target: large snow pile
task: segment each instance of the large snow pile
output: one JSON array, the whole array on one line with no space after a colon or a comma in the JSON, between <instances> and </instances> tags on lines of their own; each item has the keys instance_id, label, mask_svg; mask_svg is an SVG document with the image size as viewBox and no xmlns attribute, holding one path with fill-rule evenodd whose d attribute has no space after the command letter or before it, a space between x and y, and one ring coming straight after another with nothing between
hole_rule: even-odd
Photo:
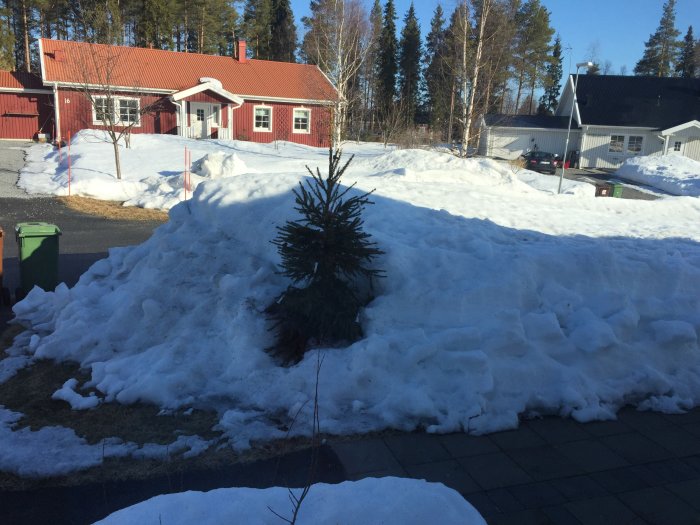
<instances>
[{"instance_id":1,"label":"large snow pile","mask_svg":"<svg viewBox=\"0 0 700 525\"><path fill-rule=\"evenodd\" d=\"M70 149L55 150L49 145L36 146L28 150L27 163L20 176L19 186L31 193L65 195L70 194L123 202L127 205L168 209L187 198L200 183L213 178L236 176L246 173L307 173L306 167L327 166L328 150L279 141L269 145L238 141L197 141L169 135L135 135L130 138L131 148L120 147L121 181L116 178L113 146L102 131L84 130L72 137ZM464 160L451 155L418 150L390 151L377 144L346 145L347 153L357 155L350 171L356 175L388 179L393 177L405 182L467 184L472 187L493 187L500 191L556 193L555 177L543 177L523 169L517 174L506 165L487 160ZM593 197L595 189L589 184L565 181L564 193ZM187 191L185 187L185 170L190 170ZM186 163L185 158L191 158L192 164Z\"/></svg>"},{"instance_id":2,"label":"large snow pile","mask_svg":"<svg viewBox=\"0 0 700 525\"><path fill-rule=\"evenodd\" d=\"M438 521L442 525L486 525L485 520L459 493L440 484L417 480L387 477L379 479L371 478L334 485L320 484L313 485L300 508L297 524L329 524L346 525L383 523L420 524ZM282 520L275 513L285 518L291 519L292 509L287 488L274 487L269 489L235 488L219 489L206 492L188 492L158 496L114 513L98 523L104 525L166 523L170 525L190 525L197 522L212 525L238 523L278 525ZM300 488L293 491L298 495Z\"/></svg>"},{"instance_id":3,"label":"large snow pile","mask_svg":"<svg viewBox=\"0 0 700 525\"><path fill-rule=\"evenodd\" d=\"M619 177L651 186L662 190L674 195L700 197L700 163L687 157L671 155L664 156L653 156L635 157L627 160L616 172Z\"/></svg>"},{"instance_id":4,"label":"large snow pile","mask_svg":"<svg viewBox=\"0 0 700 525\"><path fill-rule=\"evenodd\" d=\"M416 150L385 153L360 149L345 182L357 182L357 191L377 190L365 214L365 228L386 253L377 263L388 275L376 283L377 297L362 314L365 337L348 348L326 348L320 378L321 430L331 433L354 433L386 428L484 432L516 427L521 413L554 413L581 419L612 418L621 404L675 411L700 403L700 350L696 336L700 325L700 202L696 199L666 199L656 202L626 201L535 190L517 178L507 166L490 161L454 159ZM280 258L270 241L284 221L295 217L292 190L303 178L303 164L323 167L327 152L293 147L286 174L273 146L250 145L244 162L260 171L201 183L190 201L172 208L170 221L141 246L111 250L110 257L95 264L72 290L60 285L54 294L35 289L15 309L18 320L36 332L27 350L35 357L78 361L93 374L87 387L96 387L106 399L127 403L144 400L170 408L193 405L219 408L221 428L237 447L248 447L250 440L275 438L310 432L316 361L313 352L295 368L279 368L264 350L273 340L263 310L289 284L277 271ZM270 163L278 170L270 174L261 169Z\"/></svg>"}]
</instances>

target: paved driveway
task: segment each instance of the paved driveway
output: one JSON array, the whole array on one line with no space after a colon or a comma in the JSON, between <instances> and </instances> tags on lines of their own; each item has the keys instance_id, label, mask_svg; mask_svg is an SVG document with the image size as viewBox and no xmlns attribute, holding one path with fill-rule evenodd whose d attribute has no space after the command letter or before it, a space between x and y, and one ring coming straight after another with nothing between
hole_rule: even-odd
<instances>
[{"instance_id":1,"label":"paved driveway","mask_svg":"<svg viewBox=\"0 0 700 525\"><path fill-rule=\"evenodd\" d=\"M162 223L157 222L123 221L110 220L80 213L68 208L52 197L29 195L16 187L18 173L24 163L24 148L32 145L0 140L0 226L4 231L4 285L12 291L19 285L18 251L14 235L14 227L18 222L31 221L40 221L55 224L63 231L59 243L59 280L71 286L75 284L84 271L96 261L106 256L109 248L138 244L150 237L154 229Z\"/></svg>"}]
</instances>

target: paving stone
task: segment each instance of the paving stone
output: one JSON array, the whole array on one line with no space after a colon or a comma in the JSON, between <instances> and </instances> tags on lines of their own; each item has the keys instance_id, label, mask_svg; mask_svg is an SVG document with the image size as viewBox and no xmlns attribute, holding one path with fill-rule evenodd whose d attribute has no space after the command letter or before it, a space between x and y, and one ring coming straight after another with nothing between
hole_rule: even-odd
<instances>
[{"instance_id":1,"label":"paving stone","mask_svg":"<svg viewBox=\"0 0 700 525\"><path fill-rule=\"evenodd\" d=\"M681 414L663 414L664 419L665 418L674 424L679 424L700 423L700 408L697 408Z\"/></svg>"},{"instance_id":2,"label":"paving stone","mask_svg":"<svg viewBox=\"0 0 700 525\"><path fill-rule=\"evenodd\" d=\"M696 525L700 519L700 513L678 497L662 487L653 487L630 492L622 493L617 496L639 516L652 525L665 525L669 524L680 525Z\"/></svg>"},{"instance_id":3,"label":"paving stone","mask_svg":"<svg viewBox=\"0 0 700 525\"><path fill-rule=\"evenodd\" d=\"M563 494L550 482L539 482L535 483L520 485L507 488L523 506L526 509L543 508L541 507L561 505L567 501Z\"/></svg>"},{"instance_id":4,"label":"paving stone","mask_svg":"<svg viewBox=\"0 0 700 525\"><path fill-rule=\"evenodd\" d=\"M561 478L554 481L556 487L568 501L572 501L597 497L606 496L610 494L608 490L587 475L565 478Z\"/></svg>"},{"instance_id":5,"label":"paving stone","mask_svg":"<svg viewBox=\"0 0 700 525\"><path fill-rule=\"evenodd\" d=\"M451 458L446 448L442 446L439 436L427 434L404 434L385 437L384 441L401 465L405 467L409 465L414 465L437 461L447 460Z\"/></svg>"},{"instance_id":6,"label":"paving stone","mask_svg":"<svg viewBox=\"0 0 700 525\"><path fill-rule=\"evenodd\" d=\"M700 454L700 440L697 436L681 427L675 426L669 428L661 429L656 428L644 431L644 435L674 454L677 457L683 457Z\"/></svg>"},{"instance_id":7,"label":"paving stone","mask_svg":"<svg viewBox=\"0 0 700 525\"><path fill-rule=\"evenodd\" d=\"M553 522L542 510L534 509L527 510L518 512L502 514L495 516L489 521L489 525L549 525Z\"/></svg>"},{"instance_id":8,"label":"paving stone","mask_svg":"<svg viewBox=\"0 0 700 525\"><path fill-rule=\"evenodd\" d=\"M551 446L543 446L531 448L512 450L507 454L530 475L536 480L541 481L557 478L574 476L586 473L570 459L555 449Z\"/></svg>"},{"instance_id":9,"label":"paving stone","mask_svg":"<svg viewBox=\"0 0 700 525\"><path fill-rule=\"evenodd\" d=\"M673 459L650 463L644 465L651 471L661 480L665 483L671 483L685 481L695 479L700 479L700 473L694 468L681 459Z\"/></svg>"},{"instance_id":10,"label":"paving stone","mask_svg":"<svg viewBox=\"0 0 700 525\"><path fill-rule=\"evenodd\" d=\"M628 467L590 474L590 476L593 480L607 490L613 493L635 490L655 486L662 483L654 473L649 468L644 465L636 465Z\"/></svg>"},{"instance_id":11,"label":"paving stone","mask_svg":"<svg viewBox=\"0 0 700 525\"><path fill-rule=\"evenodd\" d=\"M693 423L681 425L680 428L682 428L697 437L700 438L700 422L698 423Z\"/></svg>"},{"instance_id":12,"label":"paving stone","mask_svg":"<svg viewBox=\"0 0 700 525\"><path fill-rule=\"evenodd\" d=\"M565 506L559 506L555 507L551 507L543 508L542 510L549 519L549 523L552 525L581 525L581 523Z\"/></svg>"},{"instance_id":13,"label":"paving stone","mask_svg":"<svg viewBox=\"0 0 700 525\"><path fill-rule=\"evenodd\" d=\"M618 525L623 524L627 525L635 522L643 523L633 511L616 498L612 496L602 497L568 503L564 506L576 518L584 525Z\"/></svg>"},{"instance_id":14,"label":"paving stone","mask_svg":"<svg viewBox=\"0 0 700 525\"><path fill-rule=\"evenodd\" d=\"M528 421L528 427L538 434L544 441L550 444L566 443L566 442L583 440L591 436L586 430L586 426L571 419L555 417L549 417L542 419Z\"/></svg>"},{"instance_id":15,"label":"paving stone","mask_svg":"<svg viewBox=\"0 0 700 525\"><path fill-rule=\"evenodd\" d=\"M342 463L349 476L361 473L365 473L381 471L403 471L401 466L385 443L380 439L376 438L366 440L332 443L331 447Z\"/></svg>"},{"instance_id":16,"label":"paving stone","mask_svg":"<svg viewBox=\"0 0 700 525\"><path fill-rule=\"evenodd\" d=\"M538 434L524 425L516 430L507 431L490 434L489 438L504 451L545 445L546 443Z\"/></svg>"},{"instance_id":17,"label":"paving stone","mask_svg":"<svg viewBox=\"0 0 700 525\"><path fill-rule=\"evenodd\" d=\"M432 482L440 482L464 495L482 490L479 486L456 460L448 460L446 461L436 462L418 465L411 465L405 467L409 477L423 479Z\"/></svg>"},{"instance_id":18,"label":"paving stone","mask_svg":"<svg viewBox=\"0 0 700 525\"><path fill-rule=\"evenodd\" d=\"M662 414L654 412L645 411L641 411L631 408L626 408L619 411L617 415L618 420L630 427L634 429L642 432L653 429L666 429L674 425Z\"/></svg>"},{"instance_id":19,"label":"paving stone","mask_svg":"<svg viewBox=\"0 0 700 525\"><path fill-rule=\"evenodd\" d=\"M532 482L532 478L510 458L505 454L500 452L498 453L488 454L464 458L459 458L458 461L466 470L471 477L476 480L479 485L486 490L504 487L525 483Z\"/></svg>"},{"instance_id":20,"label":"paving stone","mask_svg":"<svg viewBox=\"0 0 700 525\"><path fill-rule=\"evenodd\" d=\"M490 440L488 436L473 436L463 433L456 433L439 436L439 440L453 458L465 457L487 453L499 452L499 448Z\"/></svg>"},{"instance_id":21,"label":"paving stone","mask_svg":"<svg viewBox=\"0 0 700 525\"><path fill-rule=\"evenodd\" d=\"M697 456L692 456L684 458L683 457L683 461L687 464L691 466L696 470L700 472L700 455L695 455Z\"/></svg>"},{"instance_id":22,"label":"paving stone","mask_svg":"<svg viewBox=\"0 0 700 525\"><path fill-rule=\"evenodd\" d=\"M605 445L633 464L637 464L663 460L673 457L672 453L668 451L657 443L638 433L628 433L603 437L599 440Z\"/></svg>"},{"instance_id":23,"label":"paving stone","mask_svg":"<svg viewBox=\"0 0 700 525\"><path fill-rule=\"evenodd\" d=\"M511 491L505 488L500 488L487 491L487 494L491 500L495 503L501 513L510 513L527 509L512 493Z\"/></svg>"},{"instance_id":24,"label":"paving stone","mask_svg":"<svg viewBox=\"0 0 700 525\"><path fill-rule=\"evenodd\" d=\"M555 449L571 460L575 464L587 473L617 468L629 465L627 461L598 441L588 440L583 440L555 445Z\"/></svg>"},{"instance_id":25,"label":"paving stone","mask_svg":"<svg viewBox=\"0 0 700 525\"><path fill-rule=\"evenodd\" d=\"M632 430L629 426L618 420L612 420L608 421L597 421L584 424L586 431L593 436L605 436L626 433Z\"/></svg>"},{"instance_id":26,"label":"paving stone","mask_svg":"<svg viewBox=\"0 0 700 525\"><path fill-rule=\"evenodd\" d=\"M486 519L490 521L488 518L497 514L501 513L501 511L497 505L488 496L485 491L470 493L469 495L464 498Z\"/></svg>"},{"instance_id":27,"label":"paving stone","mask_svg":"<svg viewBox=\"0 0 700 525\"><path fill-rule=\"evenodd\" d=\"M695 509L700 511L700 480L696 479L687 481L665 485L666 489L678 496Z\"/></svg>"}]
</instances>

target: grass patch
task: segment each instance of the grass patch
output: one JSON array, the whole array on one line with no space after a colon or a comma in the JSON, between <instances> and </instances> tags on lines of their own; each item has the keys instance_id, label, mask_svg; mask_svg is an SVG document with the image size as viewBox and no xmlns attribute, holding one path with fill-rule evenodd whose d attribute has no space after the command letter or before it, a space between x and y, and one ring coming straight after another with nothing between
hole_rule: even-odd
<instances>
[{"instance_id":1,"label":"grass patch","mask_svg":"<svg viewBox=\"0 0 700 525\"><path fill-rule=\"evenodd\" d=\"M63 196L56 198L69 208L79 212L104 218L114 220L143 221L157 221L165 223L168 219L168 214L165 210L147 209L132 206L126 207L121 202L100 200L86 197L74 196L67 197Z\"/></svg>"},{"instance_id":2,"label":"grass patch","mask_svg":"<svg viewBox=\"0 0 700 525\"><path fill-rule=\"evenodd\" d=\"M89 379L88 371L80 368L78 363L55 362L50 360L40 360L22 370L0 385L0 406L23 414L16 427L35 430L47 426L60 426L72 429L90 444L98 444L106 438L115 437L142 445L146 443L168 444L174 442L179 435L198 435L207 441L221 436L220 432L213 430L219 419L215 411L193 410L187 415L181 410L165 415L158 415L161 409L153 404L140 403L125 405L117 403L103 403L94 409L74 411L67 402L51 399L51 395L70 378L75 378L82 384ZM180 454L174 454L166 459L106 458L102 465L62 476L47 478L23 478L10 473L0 472L0 490L31 490L43 487L68 486L121 480L142 479L163 476L172 477L174 487L181 472L193 470L213 470L230 467L236 463L266 459L310 447L309 438L295 438L254 444L252 449L239 454L228 447L218 448L212 447L198 456L186 459ZM21 326L11 325L0 334L0 360L4 355L4 350L10 347L14 338L24 330Z\"/></svg>"}]
</instances>

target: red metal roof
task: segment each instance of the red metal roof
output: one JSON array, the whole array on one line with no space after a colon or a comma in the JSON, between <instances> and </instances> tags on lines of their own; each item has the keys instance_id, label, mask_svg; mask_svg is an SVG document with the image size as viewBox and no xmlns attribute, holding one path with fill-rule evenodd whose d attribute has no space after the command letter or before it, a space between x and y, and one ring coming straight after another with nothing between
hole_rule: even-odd
<instances>
[{"instance_id":1,"label":"red metal roof","mask_svg":"<svg viewBox=\"0 0 700 525\"><path fill-rule=\"evenodd\" d=\"M21 89L46 89L42 82L40 77L31 73L16 71L8 71L0 70L0 88Z\"/></svg>"},{"instance_id":2,"label":"red metal roof","mask_svg":"<svg viewBox=\"0 0 700 525\"><path fill-rule=\"evenodd\" d=\"M44 82L87 84L137 88L151 91L158 90L165 92L179 91L197 85L202 77L217 78L226 90L241 96L322 101L335 99L337 95L332 85L316 66L251 59L241 62L231 57L139 48L45 39L41 39Z\"/></svg>"}]
</instances>

